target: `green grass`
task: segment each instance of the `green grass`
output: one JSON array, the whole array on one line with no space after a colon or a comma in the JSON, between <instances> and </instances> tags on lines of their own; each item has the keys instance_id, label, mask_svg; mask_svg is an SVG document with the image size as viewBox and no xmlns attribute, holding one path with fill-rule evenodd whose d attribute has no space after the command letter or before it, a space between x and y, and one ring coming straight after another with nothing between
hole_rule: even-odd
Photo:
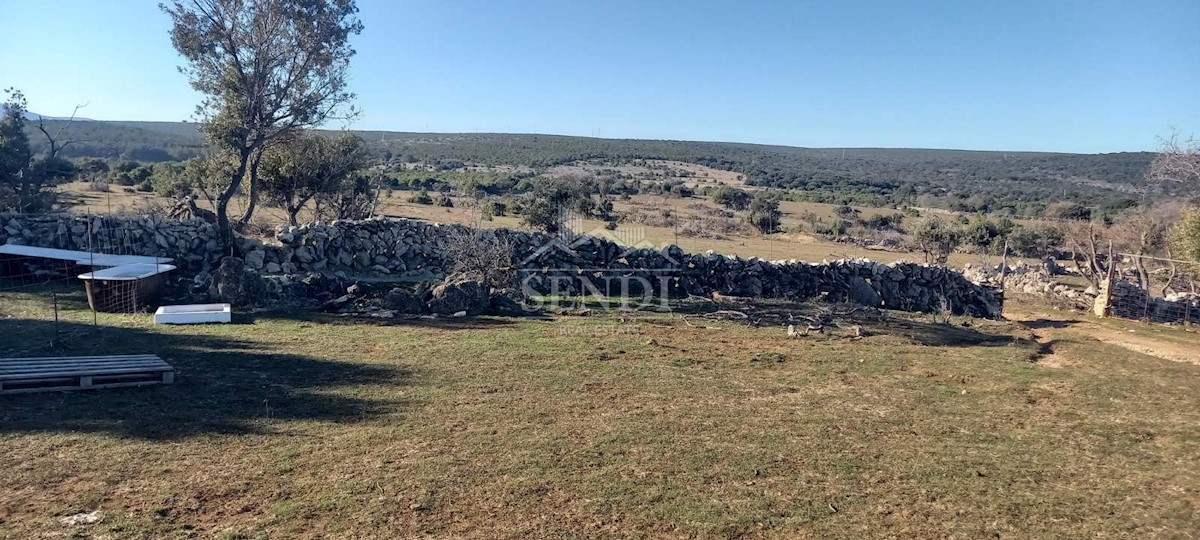
<instances>
[{"instance_id":1,"label":"green grass","mask_svg":"<svg viewBox=\"0 0 1200 540\"><path fill-rule=\"evenodd\" d=\"M82 534L120 538L523 537L1008 537L1181 536L1200 528L1200 366L1165 361L1065 333L1053 351L1079 361L1058 369L1030 362L1040 350L1023 329L1007 323L974 321L971 327L937 325L907 316L869 325L873 335L860 341L826 336L790 340L782 327L752 327L712 321L692 326L664 313L624 322L603 314L547 320L485 319L362 321L287 312L261 313L224 326L153 327L146 316L101 315L101 328L89 328L90 315L62 322L70 338L46 350L47 321L28 318L45 312L40 295L0 293L0 349L34 349L48 354L158 352L181 372L173 386L0 397L0 539ZM64 527L57 518L95 509L106 517L92 526Z\"/></svg>"}]
</instances>

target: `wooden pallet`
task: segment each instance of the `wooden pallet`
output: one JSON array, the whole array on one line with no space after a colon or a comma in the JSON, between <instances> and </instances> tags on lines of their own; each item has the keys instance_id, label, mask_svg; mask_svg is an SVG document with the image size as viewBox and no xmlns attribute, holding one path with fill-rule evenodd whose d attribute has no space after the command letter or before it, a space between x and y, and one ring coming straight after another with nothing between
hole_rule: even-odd
<instances>
[{"instance_id":1,"label":"wooden pallet","mask_svg":"<svg viewBox=\"0 0 1200 540\"><path fill-rule=\"evenodd\" d=\"M174 369L156 355L123 355L117 356L55 357L15 358L0 359L0 394L32 392L106 388L158 384L170 384L174 382Z\"/></svg>"}]
</instances>

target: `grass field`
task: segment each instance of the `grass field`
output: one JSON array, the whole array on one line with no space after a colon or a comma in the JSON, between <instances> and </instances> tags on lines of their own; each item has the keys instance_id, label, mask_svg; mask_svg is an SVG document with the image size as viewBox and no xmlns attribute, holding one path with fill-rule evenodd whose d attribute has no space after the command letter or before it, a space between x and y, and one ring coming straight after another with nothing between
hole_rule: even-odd
<instances>
[{"instance_id":1,"label":"grass field","mask_svg":"<svg viewBox=\"0 0 1200 540\"><path fill-rule=\"evenodd\" d=\"M59 330L73 336L54 350L44 347L52 322L27 318L46 309L44 294L0 292L0 349L53 353L157 353L180 370L175 386L0 397L0 538L340 538L727 537L895 538L1186 537L1200 527L1200 365L1169 361L1089 337L1099 330L1180 344L1197 343L1194 331L1066 317L1046 307L1013 305L1012 322L974 320L935 325L928 317L894 314L883 322L863 322L874 334L859 341L827 335L788 340L783 329L651 315L635 320L606 315L536 319L365 321L290 312L260 312L223 326L153 327L147 315L101 315L95 330L78 297L60 299L67 308ZM61 525L61 517L94 510L104 517L92 525Z\"/></svg>"}]
</instances>

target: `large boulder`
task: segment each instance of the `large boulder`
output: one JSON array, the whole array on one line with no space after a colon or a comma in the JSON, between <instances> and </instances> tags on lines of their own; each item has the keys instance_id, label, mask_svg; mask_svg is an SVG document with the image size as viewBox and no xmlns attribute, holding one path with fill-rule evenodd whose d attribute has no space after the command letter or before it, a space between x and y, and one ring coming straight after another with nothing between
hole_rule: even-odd
<instances>
[{"instance_id":1,"label":"large boulder","mask_svg":"<svg viewBox=\"0 0 1200 540\"><path fill-rule=\"evenodd\" d=\"M854 276L849 281L849 288L848 295L851 302L870 307L879 307L882 303L882 298L874 288L867 281L860 277Z\"/></svg>"},{"instance_id":2,"label":"large boulder","mask_svg":"<svg viewBox=\"0 0 1200 540\"><path fill-rule=\"evenodd\" d=\"M227 256L222 259L218 267L212 272L212 278L209 288L209 295L218 301L238 305L247 305L263 301L267 291L266 285L262 277L256 272L246 267L245 263L242 259L237 257Z\"/></svg>"},{"instance_id":3,"label":"large boulder","mask_svg":"<svg viewBox=\"0 0 1200 540\"><path fill-rule=\"evenodd\" d=\"M470 279L455 278L452 276L433 288L428 306L433 313L440 315L452 315L459 312L465 312L470 315L475 315L488 312L490 308L489 286L481 281Z\"/></svg>"},{"instance_id":4,"label":"large boulder","mask_svg":"<svg viewBox=\"0 0 1200 540\"><path fill-rule=\"evenodd\" d=\"M266 254L262 249L257 249L247 253L244 260L246 266L251 269L255 270L259 270L264 267Z\"/></svg>"},{"instance_id":5,"label":"large boulder","mask_svg":"<svg viewBox=\"0 0 1200 540\"><path fill-rule=\"evenodd\" d=\"M517 292L512 290L493 290L490 294L490 312L495 315L512 316L523 316L532 314L535 310L521 301L521 298Z\"/></svg>"},{"instance_id":6,"label":"large boulder","mask_svg":"<svg viewBox=\"0 0 1200 540\"><path fill-rule=\"evenodd\" d=\"M403 288L393 288L382 298L382 306L386 309L393 310L399 313L410 314L419 314L425 312L425 305L421 302L420 298L413 293Z\"/></svg>"}]
</instances>

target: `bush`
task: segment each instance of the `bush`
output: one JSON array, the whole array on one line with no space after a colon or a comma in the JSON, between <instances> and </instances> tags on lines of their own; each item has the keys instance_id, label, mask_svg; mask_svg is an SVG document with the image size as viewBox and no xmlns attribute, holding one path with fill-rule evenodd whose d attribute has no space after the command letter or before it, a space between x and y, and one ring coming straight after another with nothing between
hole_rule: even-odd
<instances>
[{"instance_id":1,"label":"bush","mask_svg":"<svg viewBox=\"0 0 1200 540\"><path fill-rule=\"evenodd\" d=\"M1045 216L1054 219L1077 220L1088 220L1092 218L1092 210L1089 208L1079 203L1062 201L1051 204L1045 210Z\"/></svg>"},{"instance_id":2,"label":"bush","mask_svg":"<svg viewBox=\"0 0 1200 540\"><path fill-rule=\"evenodd\" d=\"M89 182L89 190L97 192L110 192L110 185L105 177L98 175L92 177Z\"/></svg>"},{"instance_id":3,"label":"bush","mask_svg":"<svg viewBox=\"0 0 1200 540\"><path fill-rule=\"evenodd\" d=\"M681 198L688 198L694 196L694 190L686 185L681 183L675 185L670 188L670 193Z\"/></svg>"},{"instance_id":4,"label":"bush","mask_svg":"<svg viewBox=\"0 0 1200 540\"><path fill-rule=\"evenodd\" d=\"M113 177L113 181L119 185L124 186L131 186L136 185L137 181L128 171L123 171L118 173Z\"/></svg>"},{"instance_id":5,"label":"bush","mask_svg":"<svg viewBox=\"0 0 1200 540\"><path fill-rule=\"evenodd\" d=\"M434 201L434 205L441 207L445 207L449 208L454 206L452 199L448 195L440 194Z\"/></svg>"},{"instance_id":6,"label":"bush","mask_svg":"<svg viewBox=\"0 0 1200 540\"><path fill-rule=\"evenodd\" d=\"M751 195L743 190L726 186L721 186L714 191L712 195L712 201L732 210L744 210L749 207L752 200Z\"/></svg>"},{"instance_id":7,"label":"bush","mask_svg":"<svg viewBox=\"0 0 1200 540\"><path fill-rule=\"evenodd\" d=\"M499 201L489 201L482 207L482 213L486 220L495 217L501 217L506 215L508 211L507 205L503 202Z\"/></svg>"},{"instance_id":8,"label":"bush","mask_svg":"<svg viewBox=\"0 0 1200 540\"><path fill-rule=\"evenodd\" d=\"M919 222L913 232L913 239L924 254L926 263L944 265L949 257L962 241L963 234L958 226L942 219L935 214Z\"/></svg>"},{"instance_id":9,"label":"bush","mask_svg":"<svg viewBox=\"0 0 1200 540\"><path fill-rule=\"evenodd\" d=\"M410 203L427 205L431 205L435 202L427 191L422 190L406 200Z\"/></svg>"},{"instance_id":10,"label":"bush","mask_svg":"<svg viewBox=\"0 0 1200 540\"><path fill-rule=\"evenodd\" d=\"M1182 259L1194 261L1200 265L1200 209L1194 208L1184 211L1169 233L1169 240L1174 253Z\"/></svg>"},{"instance_id":11,"label":"bush","mask_svg":"<svg viewBox=\"0 0 1200 540\"><path fill-rule=\"evenodd\" d=\"M856 219L860 212L852 207L847 205L842 205L835 208L834 210L834 214L845 219Z\"/></svg>"},{"instance_id":12,"label":"bush","mask_svg":"<svg viewBox=\"0 0 1200 540\"><path fill-rule=\"evenodd\" d=\"M904 215L900 213L896 213L889 215L876 215L861 221L861 224L866 228L879 231L889 231L903 232L901 225L903 221Z\"/></svg>"},{"instance_id":13,"label":"bush","mask_svg":"<svg viewBox=\"0 0 1200 540\"><path fill-rule=\"evenodd\" d=\"M1022 257L1040 258L1055 254L1057 248L1063 244L1064 238L1062 231L1056 227L1048 225L1037 225L1033 226L1016 226L1008 237L1010 250L1014 255Z\"/></svg>"},{"instance_id":14,"label":"bush","mask_svg":"<svg viewBox=\"0 0 1200 540\"><path fill-rule=\"evenodd\" d=\"M986 253L1000 253L1003 248L1004 239L1013 231L1015 224L1006 218L994 220L981 216L970 222L963 231L963 242L974 246Z\"/></svg>"},{"instance_id":15,"label":"bush","mask_svg":"<svg viewBox=\"0 0 1200 540\"><path fill-rule=\"evenodd\" d=\"M179 198L191 194L192 184L189 177L183 173L183 167L167 163L158 163L153 168L153 173L149 179L156 194L166 197Z\"/></svg>"},{"instance_id":16,"label":"bush","mask_svg":"<svg viewBox=\"0 0 1200 540\"><path fill-rule=\"evenodd\" d=\"M531 182L531 191L523 198L521 211L524 223L547 233L557 233L562 229L564 217L571 211L583 216L596 216L597 203L591 196L591 185L587 178L579 177L564 177L562 178L538 178Z\"/></svg>"},{"instance_id":17,"label":"bush","mask_svg":"<svg viewBox=\"0 0 1200 540\"><path fill-rule=\"evenodd\" d=\"M749 213L747 217L747 222L764 234L778 233L781 214L778 201L771 197L765 194L758 194L751 202L749 208Z\"/></svg>"}]
</instances>

